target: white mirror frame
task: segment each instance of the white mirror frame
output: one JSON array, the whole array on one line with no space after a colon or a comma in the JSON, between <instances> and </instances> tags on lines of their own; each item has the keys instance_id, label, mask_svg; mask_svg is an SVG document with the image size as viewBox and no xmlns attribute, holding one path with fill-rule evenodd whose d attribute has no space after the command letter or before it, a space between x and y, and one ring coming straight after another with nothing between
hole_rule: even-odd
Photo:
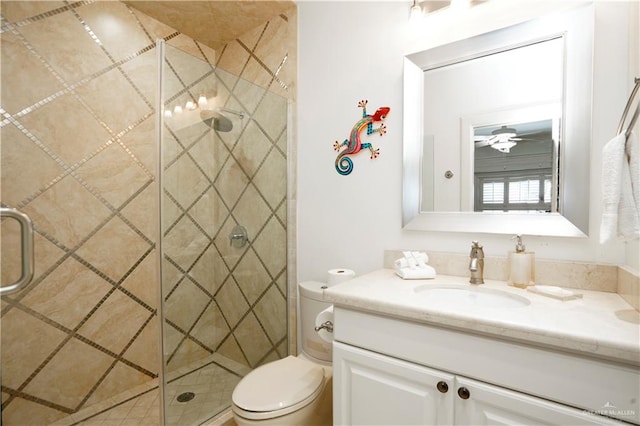
<instances>
[{"instance_id":1,"label":"white mirror frame","mask_svg":"<svg viewBox=\"0 0 640 426\"><path fill-rule=\"evenodd\" d=\"M589 190L589 169L591 145L591 121L593 37L594 15L593 6L584 6L571 11L558 13L405 56L404 61L403 209L403 226L405 230L539 235L543 236L586 237L588 233ZM565 142L561 147L561 196L560 213L528 213L420 212L420 194L422 148L424 137L423 108L423 82L425 70L529 44L534 40L544 40L560 36L565 38L565 60L563 126L563 138Z\"/></svg>"}]
</instances>

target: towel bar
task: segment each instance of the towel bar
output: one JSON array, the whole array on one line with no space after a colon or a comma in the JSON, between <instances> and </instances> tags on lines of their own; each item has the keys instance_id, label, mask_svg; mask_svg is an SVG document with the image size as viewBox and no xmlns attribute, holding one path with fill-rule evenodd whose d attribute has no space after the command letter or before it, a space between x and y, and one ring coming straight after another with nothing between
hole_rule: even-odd
<instances>
[{"instance_id":1,"label":"towel bar","mask_svg":"<svg viewBox=\"0 0 640 426\"><path fill-rule=\"evenodd\" d=\"M625 122L633 101L640 87L640 78L636 77L634 80L635 85L633 89L623 112L616 134L620 134L622 132ZM637 121L640 114L640 102L637 103L636 109L626 130L625 131L625 138L629 139L628 138L631 132Z\"/></svg>"}]
</instances>

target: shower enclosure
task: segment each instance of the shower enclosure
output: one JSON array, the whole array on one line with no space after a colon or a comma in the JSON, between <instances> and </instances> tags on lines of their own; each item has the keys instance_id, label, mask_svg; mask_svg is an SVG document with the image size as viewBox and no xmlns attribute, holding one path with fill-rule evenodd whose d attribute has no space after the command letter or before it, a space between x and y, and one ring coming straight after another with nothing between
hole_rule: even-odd
<instances>
[{"instance_id":1,"label":"shower enclosure","mask_svg":"<svg viewBox=\"0 0 640 426\"><path fill-rule=\"evenodd\" d=\"M160 41L158 46L161 68L160 174L161 226L160 253L162 292L162 317L165 423L169 425L197 424L228 407L233 389L241 377L252 368L287 355L286 175L287 99L242 79Z\"/></svg>"},{"instance_id":2,"label":"shower enclosure","mask_svg":"<svg viewBox=\"0 0 640 426\"><path fill-rule=\"evenodd\" d=\"M231 390L242 376L259 365L288 354L287 233L287 93L278 76L288 48L280 41L290 35L286 13L278 16L249 32L250 44L235 39L216 51L143 13L123 1L90 1L76 2L2 1L0 135L1 139L0 268L2 286L18 281L22 272L20 223L4 214L11 208L28 215L33 226L33 281L21 290L0 297L1 344L2 426L71 425L115 419L115 411L148 402L147 417L126 420L126 424L159 424L158 393L167 425L196 425L229 407ZM156 97L160 86L165 97Z\"/></svg>"}]
</instances>

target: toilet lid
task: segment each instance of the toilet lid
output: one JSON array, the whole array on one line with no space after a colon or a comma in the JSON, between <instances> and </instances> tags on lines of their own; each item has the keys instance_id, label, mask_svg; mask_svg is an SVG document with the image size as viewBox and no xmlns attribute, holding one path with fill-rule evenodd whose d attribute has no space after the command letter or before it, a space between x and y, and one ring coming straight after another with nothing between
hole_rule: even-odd
<instances>
[{"instance_id":1,"label":"toilet lid","mask_svg":"<svg viewBox=\"0 0 640 426\"><path fill-rule=\"evenodd\" d=\"M232 397L233 403L241 409L252 412L269 412L283 410L299 403L320 392L324 377L323 368L312 363L293 356L289 356L283 359L266 364L254 370L244 377L235 388Z\"/></svg>"}]
</instances>

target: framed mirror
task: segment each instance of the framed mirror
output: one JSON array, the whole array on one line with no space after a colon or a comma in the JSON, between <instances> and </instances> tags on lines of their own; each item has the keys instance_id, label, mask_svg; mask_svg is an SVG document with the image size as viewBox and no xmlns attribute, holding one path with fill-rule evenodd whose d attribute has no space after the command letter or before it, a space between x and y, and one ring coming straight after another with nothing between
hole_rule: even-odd
<instances>
[{"instance_id":1,"label":"framed mirror","mask_svg":"<svg viewBox=\"0 0 640 426\"><path fill-rule=\"evenodd\" d=\"M590 144L591 138L591 106L593 11L592 6L584 6L567 12L559 13L406 56L404 72L403 223L405 229L432 231L497 233L583 237L588 234Z\"/></svg>"}]
</instances>

